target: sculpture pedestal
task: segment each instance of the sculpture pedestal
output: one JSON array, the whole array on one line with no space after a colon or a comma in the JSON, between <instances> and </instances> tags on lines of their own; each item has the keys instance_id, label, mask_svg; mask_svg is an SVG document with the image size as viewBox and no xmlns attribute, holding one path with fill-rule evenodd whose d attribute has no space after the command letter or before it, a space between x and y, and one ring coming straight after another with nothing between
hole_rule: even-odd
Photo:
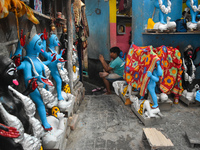
<instances>
[{"instance_id":1,"label":"sculpture pedestal","mask_svg":"<svg viewBox=\"0 0 200 150\"><path fill-rule=\"evenodd\" d=\"M162 116L158 116L157 114L157 117L152 118L148 118L143 116L139 114L137 110L136 111L133 105L131 105L131 109L140 120L145 126L150 126L166 122L166 117Z\"/></svg>"},{"instance_id":2,"label":"sculpture pedestal","mask_svg":"<svg viewBox=\"0 0 200 150\"><path fill-rule=\"evenodd\" d=\"M160 111L168 111L172 108L173 102L169 97L168 100L164 101L165 102L158 101L158 104ZM148 96L149 101L150 99L151 101L152 103L153 101L150 94Z\"/></svg>"},{"instance_id":3,"label":"sculpture pedestal","mask_svg":"<svg viewBox=\"0 0 200 150\"><path fill-rule=\"evenodd\" d=\"M72 116L74 107L75 100L73 99L72 103L71 103L70 107L68 107L64 112L62 111L60 112L64 113L67 118L70 116Z\"/></svg>"},{"instance_id":4,"label":"sculpture pedestal","mask_svg":"<svg viewBox=\"0 0 200 150\"><path fill-rule=\"evenodd\" d=\"M188 106L193 107L200 106L200 102L196 101L195 99L190 101L191 100L189 100L185 97L181 95L179 98L179 100L186 104Z\"/></svg>"},{"instance_id":5,"label":"sculpture pedestal","mask_svg":"<svg viewBox=\"0 0 200 150\"><path fill-rule=\"evenodd\" d=\"M119 96L124 103L125 104L127 97L121 94L123 93L119 92Z\"/></svg>"},{"instance_id":6,"label":"sculpture pedestal","mask_svg":"<svg viewBox=\"0 0 200 150\"><path fill-rule=\"evenodd\" d=\"M168 100L164 102L160 102L160 100L158 103L160 111L168 111L172 108L173 102L169 97ZM119 96L125 104L127 98L125 98L127 97L121 94L123 93L119 92ZM151 96L148 96L148 99L152 101Z\"/></svg>"},{"instance_id":7,"label":"sculpture pedestal","mask_svg":"<svg viewBox=\"0 0 200 150\"><path fill-rule=\"evenodd\" d=\"M57 138L57 142L55 146L51 148L51 150L65 150L66 148L67 142L66 135L68 123L67 124L68 120L67 118L64 118L64 128L62 134L60 134ZM43 146L44 150L50 150L50 146L49 148L47 143L47 146L46 144L45 146L43 142Z\"/></svg>"},{"instance_id":8,"label":"sculpture pedestal","mask_svg":"<svg viewBox=\"0 0 200 150\"><path fill-rule=\"evenodd\" d=\"M130 105L131 109L140 120L145 126L150 126L161 123L166 122L166 118L164 116L160 115L161 116L157 115L157 117L153 118L148 118L143 116L139 114L137 110L136 111L133 105L134 104L132 104ZM124 103L125 105L126 100L126 96L122 95L121 91L120 93L119 91L119 96ZM165 108L169 108L163 105L163 107L160 107L164 109L164 108L167 109ZM169 106L168 103L165 105Z\"/></svg>"},{"instance_id":9,"label":"sculpture pedestal","mask_svg":"<svg viewBox=\"0 0 200 150\"><path fill-rule=\"evenodd\" d=\"M58 142L54 148L56 149L56 148L60 150L66 150L67 141L66 137L67 125L67 120L69 119L65 118L65 127L64 131L62 135L60 135Z\"/></svg>"},{"instance_id":10,"label":"sculpture pedestal","mask_svg":"<svg viewBox=\"0 0 200 150\"><path fill-rule=\"evenodd\" d=\"M74 108L73 109L74 113L76 113L81 103L84 98L85 94L85 88L83 87L83 83L79 81L80 82L76 82L78 83L74 86L74 93L75 99Z\"/></svg>"},{"instance_id":11,"label":"sculpture pedestal","mask_svg":"<svg viewBox=\"0 0 200 150\"><path fill-rule=\"evenodd\" d=\"M169 111L172 107L173 103L169 98L167 101L163 102L158 102L159 107L161 111Z\"/></svg>"}]
</instances>

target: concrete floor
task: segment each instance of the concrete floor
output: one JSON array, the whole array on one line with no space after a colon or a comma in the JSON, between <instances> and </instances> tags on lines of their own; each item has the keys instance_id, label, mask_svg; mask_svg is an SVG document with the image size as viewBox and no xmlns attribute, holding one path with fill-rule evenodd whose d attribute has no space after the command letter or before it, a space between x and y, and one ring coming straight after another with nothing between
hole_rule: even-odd
<instances>
[{"instance_id":1,"label":"concrete floor","mask_svg":"<svg viewBox=\"0 0 200 150\"><path fill-rule=\"evenodd\" d=\"M68 139L67 144L67 150L136 150L149 149L147 148L141 147L142 131L145 126L141 122L135 115L131 110L129 106L125 106L122 101L117 95L113 94L108 96L106 95L88 95L95 85L84 83L86 90L86 95L83 101L80 106L79 111L79 121L77 125L76 130L72 131ZM177 105L173 105L171 110L167 111L163 111L162 113L166 118L166 122L151 127L159 129L165 135L170 139L174 145L174 148L170 148L170 150L194 150L200 149L200 145L197 145L193 148L191 148L187 139L184 132L200 132L200 107L189 107L181 103Z\"/></svg>"}]
</instances>

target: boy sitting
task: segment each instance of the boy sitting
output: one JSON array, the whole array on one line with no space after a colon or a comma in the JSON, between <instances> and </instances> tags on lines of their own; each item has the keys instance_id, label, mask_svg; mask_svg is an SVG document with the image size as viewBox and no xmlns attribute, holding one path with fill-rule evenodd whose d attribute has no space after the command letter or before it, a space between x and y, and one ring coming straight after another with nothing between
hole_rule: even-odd
<instances>
[{"instance_id":1,"label":"boy sitting","mask_svg":"<svg viewBox=\"0 0 200 150\"><path fill-rule=\"evenodd\" d=\"M99 55L99 60L100 60L102 64L104 69L102 73L101 71L99 74L101 78L102 78L106 88L107 92L105 93L106 95L111 94L110 83L108 82L113 82L117 80L122 80L123 78L124 68L125 62L120 58L120 54L121 50L117 47L112 47L110 50L110 58L113 60L108 64L107 64L102 54Z\"/></svg>"}]
</instances>

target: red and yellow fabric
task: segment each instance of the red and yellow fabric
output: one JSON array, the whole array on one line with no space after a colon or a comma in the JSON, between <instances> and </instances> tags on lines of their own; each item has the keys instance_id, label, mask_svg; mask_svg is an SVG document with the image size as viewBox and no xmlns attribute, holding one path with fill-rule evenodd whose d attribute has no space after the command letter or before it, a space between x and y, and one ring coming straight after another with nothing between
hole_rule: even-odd
<instances>
[{"instance_id":1,"label":"red and yellow fabric","mask_svg":"<svg viewBox=\"0 0 200 150\"><path fill-rule=\"evenodd\" d=\"M176 95L177 95L181 96L183 91L182 82L182 75L183 71L181 65L182 67L182 62L181 55L180 51L176 48L168 47L172 52L173 55L172 56L174 64L174 67L176 67L178 71L177 75L177 79L173 88L171 91L173 93Z\"/></svg>"},{"instance_id":2,"label":"red and yellow fabric","mask_svg":"<svg viewBox=\"0 0 200 150\"><path fill-rule=\"evenodd\" d=\"M182 76L181 65L182 65L181 54L178 49L171 47L167 47L163 45L162 46L155 48L154 51L157 54L161 61L161 67L163 71L163 74L161 78L160 79L160 88L163 93L167 93L168 94L172 92L172 93L176 94L181 95L183 87L182 89L182 87L181 74Z\"/></svg>"},{"instance_id":3,"label":"red and yellow fabric","mask_svg":"<svg viewBox=\"0 0 200 150\"><path fill-rule=\"evenodd\" d=\"M19 0L1 0L0 3L0 19L4 18L8 16L9 12L13 12L14 13L16 17L17 23L18 39L19 37L19 28L18 17L20 17L24 15L31 21L35 24L39 24L39 21L35 17L33 13L32 9L23 2Z\"/></svg>"},{"instance_id":4,"label":"red and yellow fabric","mask_svg":"<svg viewBox=\"0 0 200 150\"><path fill-rule=\"evenodd\" d=\"M34 16L33 12L31 8L25 4L24 3L23 1L17 0L1 0L0 3L0 19L4 18L8 16L9 12L11 12L15 13L17 17L20 17L24 15L25 14L27 18L35 24L39 24L39 22Z\"/></svg>"},{"instance_id":5,"label":"red and yellow fabric","mask_svg":"<svg viewBox=\"0 0 200 150\"><path fill-rule=\"evenodd\" d=\"M140 90L140 95L143 96L144 96L148 83L150 79L147 75L147 71L153 72L154 69L157 61L160 60L158 56L154 53L153 48L152 46L141 47L135 46L137 45L132 44L127 55L126 61L124 74L124 78L128 84L137 89Z\"/></svg>"}]
</instances>

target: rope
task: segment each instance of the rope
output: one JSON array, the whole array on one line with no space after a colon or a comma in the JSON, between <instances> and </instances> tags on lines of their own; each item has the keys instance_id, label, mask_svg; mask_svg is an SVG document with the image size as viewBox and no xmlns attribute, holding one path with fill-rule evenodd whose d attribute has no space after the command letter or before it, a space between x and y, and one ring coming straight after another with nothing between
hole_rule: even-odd
<instances>
[{"instance_id":1,"label":"rope","mask_svg":"<svg viewBox=\"0 0 200 150\"><path fill-rule=\"evenodd\" d=\"M17 11L14 7L14 11L16 19L17 25L17 30L18 38L20 41L19 30L19 23L17 15Z\"/></svg>"}]
</instances>

